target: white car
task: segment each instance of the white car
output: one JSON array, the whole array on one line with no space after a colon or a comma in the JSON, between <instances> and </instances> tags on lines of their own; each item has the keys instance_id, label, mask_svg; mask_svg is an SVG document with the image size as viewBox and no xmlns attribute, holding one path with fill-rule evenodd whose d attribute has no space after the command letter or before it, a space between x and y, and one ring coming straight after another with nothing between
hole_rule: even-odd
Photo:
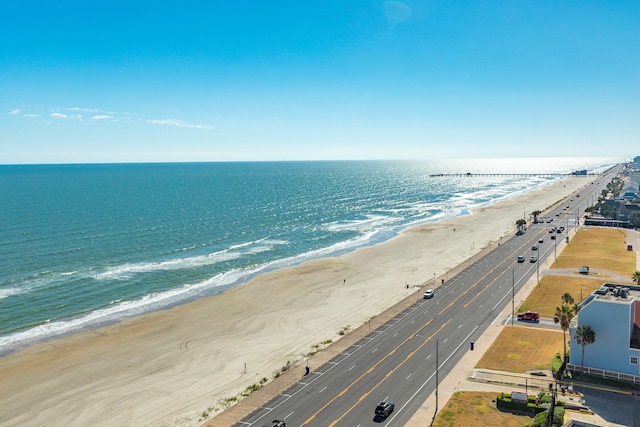
<instances>
[{"instance_id":1,"label":"white car","mask_svg":"<svg viewBox=\"0 0 640 427\"><path fill-rule=\"evenodd\" d=\"M428 290L424 292L423 299L429 299L433 297L434 295L434 290L432 289L428 289Z\"/></svg>"}]
</instances>

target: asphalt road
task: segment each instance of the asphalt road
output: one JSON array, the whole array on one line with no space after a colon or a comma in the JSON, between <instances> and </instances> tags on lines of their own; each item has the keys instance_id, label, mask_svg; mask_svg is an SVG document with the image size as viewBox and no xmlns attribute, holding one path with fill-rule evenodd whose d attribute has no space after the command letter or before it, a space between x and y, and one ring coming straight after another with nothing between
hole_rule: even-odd
<instances>
[{"instance_id":1,"label":"asphalt road","mask_svg":"<svg viewBox=\"0 0 640 427\"><path fill-rule=\"evenodd\" d=\"M588 387L578 386L574 386L575 390L582 393L584 403L607 422L616 425L634 427L640 427L640 397L627 394L612 392Z\"/></svg>"},{"instance_id":2,"label":"asphalt road","mask_svg":"<svg viewBox=\"0 0 640 427\"><path fill-rule=\"evenodd\" d=\"M315 369L292 386L237 423L236 426L262 426L272 419L284 419L288 426L403 426L432 392L436 390L437 379L447 375L471 345L491 323L501 320L496 318L505 306L512 303L512 297L532 275L537 275L540 262L529 262L529 256L533 254L542 259L556 253L555 243L549 239L549 223L531 224L525 234L513 237L501 243L498 247L438 288L433 299L421 299L321 367ZM599 184L589 185L578 198L568 199L546 217L560 218L567 230L558 236L564 237L569 229L575 228L576 209L582 214L587 204L612 179L610 174L606 179L599 178ZM374 409L381 400L395 401L395 411L386 419L374 416ZM517 264L516 257L521 254L526 255L526 262ZM540 246L536 252L530 248L535 244ZM545 239L542 244L537 243L540 238Z\"/></svg>"}]
</instances>

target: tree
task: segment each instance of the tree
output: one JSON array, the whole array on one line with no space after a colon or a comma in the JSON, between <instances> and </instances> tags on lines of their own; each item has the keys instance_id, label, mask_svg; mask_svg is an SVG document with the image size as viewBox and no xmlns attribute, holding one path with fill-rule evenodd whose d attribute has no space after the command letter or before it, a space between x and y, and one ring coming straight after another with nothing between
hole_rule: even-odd
<instances>
[{"instance_id":1,"label":"tree","mask_svg":"<svg viewBox=\"0 0 640 427\"><path fill-rule=\"evenodd\" d=\"M534 221L534 222L538 222L538 217L542 212L540 210L536 210L531 213L533 215Z\"/></svg>"},{"instance_id":2,"label":"tree","mask_svg":"<svg viewBox=\"0 0 640 427\"><path fill-rule=\"evenodd\" d=\"M582 347L581 372L584 376L584 351L586 346L594 343L596 338L595 333L591 327L587 325L579 325L576 329L574 336L575 341Z\"/></svg>"},{"instance_id":3,"label":"tree","mask_svg":"<svg viewBox=\"0 0 640 427\"><path fill-rule=\"evenodd\" d=\"M632 279L634 283L640 284L640 271L635 271L632 276Z\"/></svg>"},{"instance_id":4,"label":"tree","mask_svg":"<svg viewBox=\"0 0 640 427\"><path fill-rule=\"evenodd\" d=\"M574 303L572 307L575 316L576 315L579 313L579 312L581 308L580 304L578 303Z\"/></svg>"},{"instance_id":5,"label":"tree","mask_svg":"<svg viewBox=\"0 0 640 427\"><path fill-rule=\"evenodd\" d=\"M522 219L518 219L515 224L517 227L518 233L522 233L523 229L526 224L526 220Z\"/></svg>"},{"instance_id":6,"label":"tree","mask_svg":"<svg viewBox=\"0 0 640 427\"><path fill-rule=\"evenodd\" d=\"M571 294L567 292L563 294L561 298L563 304L570 305L574 304L574 299L571 295Z\"/></svg>"},{"instance_id":7,"label":"tree","mask_svg":"<svg viewBox=\"0 0 640 427\"><path fill-rule=\"evenodd\" d=\"M562 360L566 361L566 353L567 355L566 346L566 333L569 329L570 323L574 315L573 309L569 306L563 303L560 307L556 307L556 311L554 317L554 323L558 324L559 323L563 332L564 359Z\"/></svg>"}]
</instances>

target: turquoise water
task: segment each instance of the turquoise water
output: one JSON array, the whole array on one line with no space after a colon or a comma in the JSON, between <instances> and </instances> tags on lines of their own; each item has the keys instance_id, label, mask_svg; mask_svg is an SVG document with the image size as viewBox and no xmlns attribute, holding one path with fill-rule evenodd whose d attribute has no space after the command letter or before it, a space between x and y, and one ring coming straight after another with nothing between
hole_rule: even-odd
<instances>
[{"instance_id":1,"label":"turquoise water","mask_svg":"<svg viewBox=\"0 0 640 427\"><path fill-rule=\"evenodd\" d=\"M337 255L361 246L383 242L410 225L466 214L471 208L486 205L549 184L556 178L546 177L433 178L431 174L454 172L501 173L530 172L564 173L579 169L599 172L623 159L578 159L499 159L416 162L385 161L70 165L0 166L1 233L0 238L0 354L31 342L92 327L226 290L263 271L291 265L310 258Z\"/></svg>"}]
</instances>

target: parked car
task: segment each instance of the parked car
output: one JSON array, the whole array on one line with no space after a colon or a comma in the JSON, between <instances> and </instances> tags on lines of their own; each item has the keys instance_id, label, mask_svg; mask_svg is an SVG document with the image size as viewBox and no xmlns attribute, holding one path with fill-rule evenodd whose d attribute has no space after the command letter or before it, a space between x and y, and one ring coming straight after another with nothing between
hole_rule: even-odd
<instances>
[{"instance_id":1,"label":"parked car","mask_svg":"<svg viewBox=\"0 0 640 427\"><path fill-rule=\"evenodd\" d=\"M387 417L393 412L395 404L393 402L389 401L381 401L377 406L375 410L375 415L386 417Z\"/></svg>"},{"instance_id":2,"label":"parked car","mask_svg":"<svg viewBox=\"0 0 640 427\"><path fill-rule=\"evenodd\" d=\"M530 311L526 311L528 312L520 313L516 316L519 321L526 321L539 322L539 314L538 312Z\"/></svg>"},{"instance_id":3,"label":"parked car","mask_svg":"<svg viewBox=\"0 0 640 427\"><path fill-rule=\"evenodd\" d=\"M434 295L434 291L433 289L429 289L425 291L423 295L423 299L429 299L433 297Z\"/></svg>"},{"instance_id":4,"label":"parked car","mask_svg":"<svg viewBox=\"0 0 640 427\"><path fill-rule=\"evenodd\" d=\"M537 262L537 257L535 256L531 256L530 259L530 263L534 263Z\"/></svg>"},{"instance_id":5,"label":"parked car","mask_svg":"<svg viewBox=\"0 0 640 427\"><path fill-rule=\"evenodd\" d=\"M522 263L526 260L525 259L524 255L521 255L517 257L517 261L518 263Z\"/></svg>"}]
</instances>

